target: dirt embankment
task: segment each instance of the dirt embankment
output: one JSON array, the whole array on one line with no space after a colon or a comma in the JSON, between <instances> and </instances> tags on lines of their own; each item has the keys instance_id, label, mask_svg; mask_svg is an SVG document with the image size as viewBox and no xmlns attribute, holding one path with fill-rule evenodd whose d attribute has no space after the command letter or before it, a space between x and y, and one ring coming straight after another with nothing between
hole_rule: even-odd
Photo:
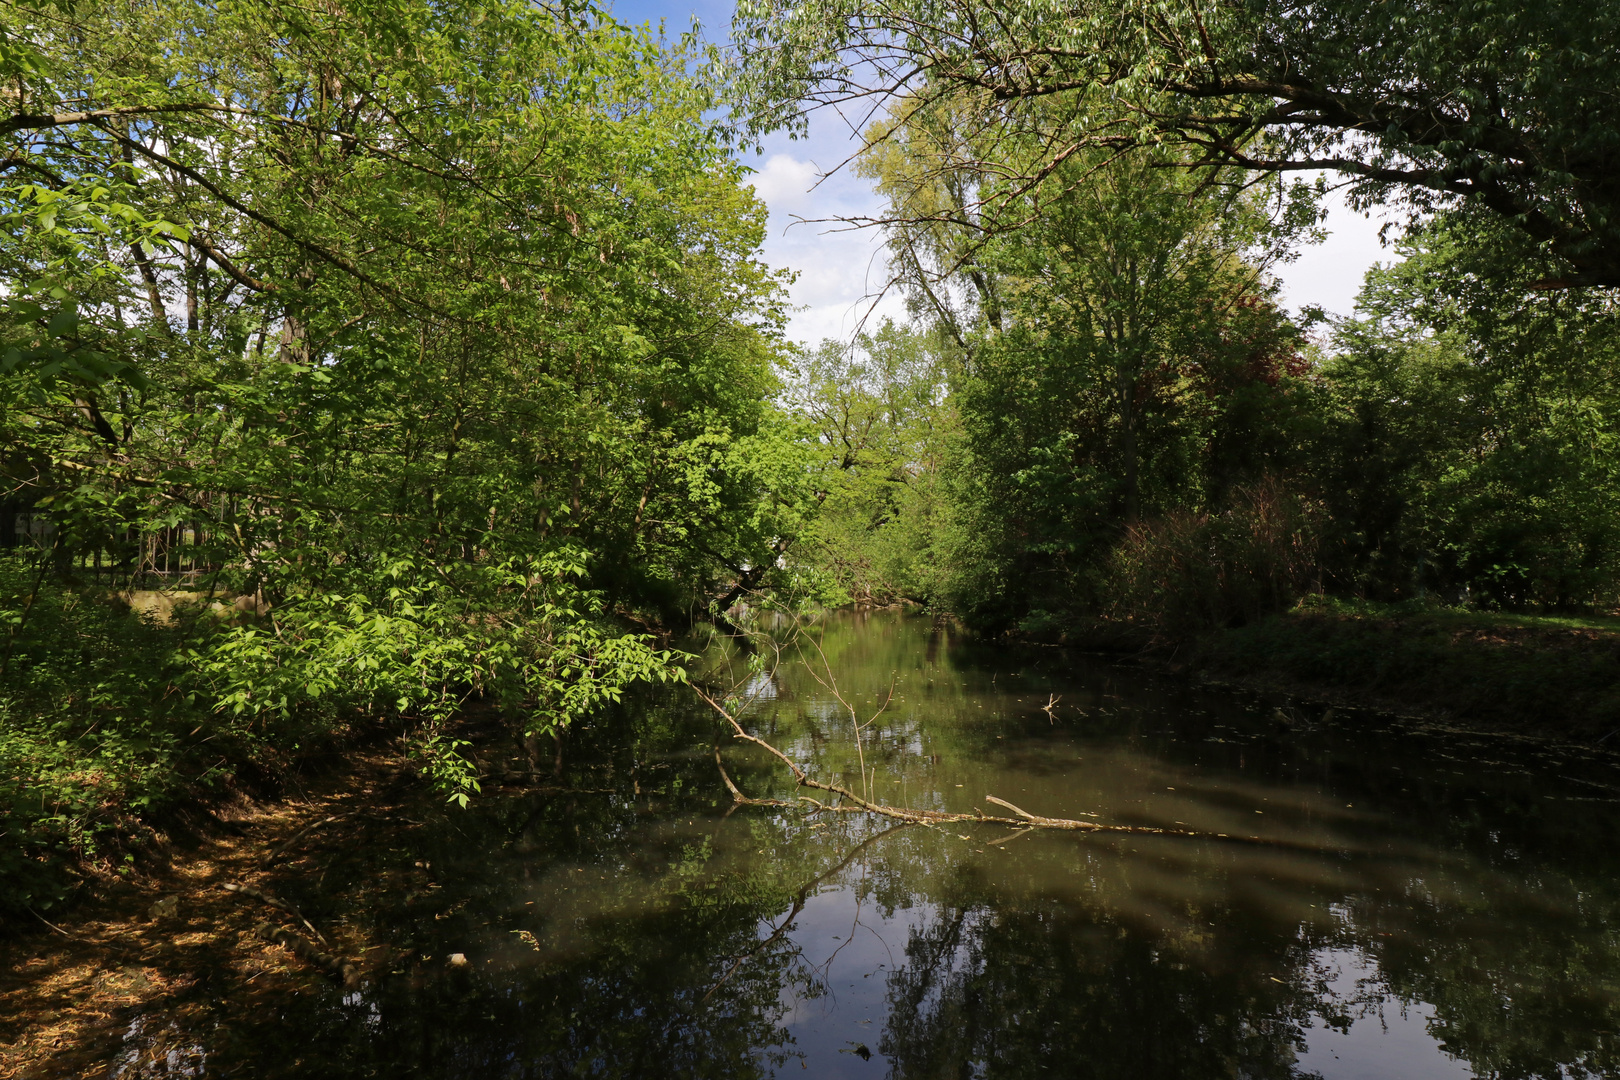
<instances>
[{"instance_id":1,"label":"dirt embankment","mask_svg":"<svg viewBox=\"0 0 1620 1080\"><path fill-rule=\"evenodd\" d=\"M391 904L428 885L431 870L409 859L412 805L424 797L420 780L397 754L377 750L347 753L325 776L314 776L298 796L273 804L242 803L216 808L213 834L173 842L154 867L128 880L110 880L97 898L0 941L0 1080L104 1076L123 1066L121 1075L144 1076L150 1067L175 1076L201 1064L201 1051L182 1034L218 1024L228 1031L232 1014L247 1015L314 979L361 980L403 958L399 949L375 940L367 919L353 917L366 903ZM378 875L375 860L361 870L355 861L364 845L396 845L403 853L392 870Z\"/></svg>"}]
</instances>

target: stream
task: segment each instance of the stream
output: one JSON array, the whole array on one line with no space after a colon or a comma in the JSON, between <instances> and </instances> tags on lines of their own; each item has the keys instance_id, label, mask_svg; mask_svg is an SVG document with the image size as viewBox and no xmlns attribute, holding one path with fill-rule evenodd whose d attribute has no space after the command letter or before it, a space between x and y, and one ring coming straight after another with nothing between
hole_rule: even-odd
<instances>
[{"instance_id":1,"label":"stream","mask_svg":"<svg viewBox=\"0 0 1620 1080\"><path fill-rule=\"evenodd\" d=\"M1036 814L1218 834L1226 838L1028 831L983 824L908 826L873 816L734 805L714 764L718 717L680 686L649 693L569 735L554 792L491 788L467 810L434 806L404 836L363 859L426 864L420 893L354 916L411 957L356 990L319 979L228 1027L186 1033L193 1052L171 1060L175 1075L279 1077L815 1077L1540 1078L1620 1075L1620 771L1578 749L1193 686L1184 679L1055 649L989 647L928 616L886 611L834 613L817 630L818 650L745 680L747 725L813 773L896 806L970 813L992 794ZM754 798L797 798L785 768L725 736L724 761L737 786ZM159 1018L135 1018L124 1061ZM841 695L866 722L860 742Z\"/></svg>"}]
</instances>

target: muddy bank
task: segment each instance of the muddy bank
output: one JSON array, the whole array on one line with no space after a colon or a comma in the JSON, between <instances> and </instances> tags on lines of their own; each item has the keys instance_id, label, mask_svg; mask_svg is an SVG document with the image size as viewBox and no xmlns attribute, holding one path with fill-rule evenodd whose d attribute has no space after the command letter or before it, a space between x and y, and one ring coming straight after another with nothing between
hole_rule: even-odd
<instances>
[{"instance_id":1,"label":"muddy bank","mask_svg":"<svg viewBox=\"0 0 1620 1080\"><path fill-rule=\"evenodd\" d=\"M284 802L260 804L244 801L216 810L221 826L167 852L168 859L154 870L104 885L100 895L0 942L0 1079L104 1076L121 1067L123 1076L189 1075L206 1053L181 1033L215 1027L228 1032L233 1016L248 1014L317 980L371 978L406 955L401 948L377 937L366 914L367 906L404 902L412 890L431 889L431 870L410 855L413 809L425 797L419 779L399 755L375 749L351 755ZM376 860L358 861L361 849L386 844L398 854L379 874ZM337 962L327 966L308 954L300 942Z\"/></svg>"}]
</instances>

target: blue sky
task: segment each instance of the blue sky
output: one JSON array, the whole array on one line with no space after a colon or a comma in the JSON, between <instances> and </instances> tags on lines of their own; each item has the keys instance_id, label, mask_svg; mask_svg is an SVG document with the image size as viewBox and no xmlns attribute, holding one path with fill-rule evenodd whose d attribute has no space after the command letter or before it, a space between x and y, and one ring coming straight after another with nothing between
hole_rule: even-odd
<instances>
[{"instance_id":1,"label":"blue sky","mask_svg":"<svg viewBox=\"0 0 1620 1080\"><path fill-rule=\"evenodd\" d=\"M807 140L792 141L780 135L767 139L763 156L747 156L757 193L772 210L763 256L773 265L798 272L791 299L798 308L789 325L789 336L810 345L826 337L848 337L865 317L902 316L903 310L897 298L888 298L873 311L870 296L888 279L883 248L871 232L836 231L837 225L799 223L799 219L831 218L874 211L878 204L868 183L845 170L823 178L854 149L853 132L833 116L814 120ZM1391 262L1394 253L1381 247L1376 234L1382 223L1376 216L1370 221L1332 199L1326 227L1330 235L1322 244L1304 251L1295 263L1280 268L1283 304L1293 310L1313 303L1338 316L1350 313L1365 270L1376 261ZM618 0L611 6L619 20L632 24L664 22L672 35L686 31L696 14L709 41L723 42L729 34L732 0Z\"/></svg>"}]
</instances>

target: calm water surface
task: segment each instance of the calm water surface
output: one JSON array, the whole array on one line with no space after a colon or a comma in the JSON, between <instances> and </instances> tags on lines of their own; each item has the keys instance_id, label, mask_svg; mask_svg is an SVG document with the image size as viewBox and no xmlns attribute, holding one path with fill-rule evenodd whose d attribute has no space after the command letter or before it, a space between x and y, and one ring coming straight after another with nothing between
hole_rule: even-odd
<instances>
[{"instance_id":1,"label":"calm water surface","mask_svg":"<svg viewBox=\"0 0 1620 1080\"><path fill-rule=\"evenodd\" d=\"M753 680L749 724L818 775L870 787L889 804L969 811L994 794L1038 814L1226 833L1261 843L1128 835L1017 832L1000 826L896 827L888 820L731 806L712 757L718 724L682 691L663 693L572 737L562 768L569 793L491 792L467 811L444 810L367 859L428 861L431 880L417 896L353 917L416 955L380 981L349 993L319 981L249 1020L199 1033L187 1067L206 1075L504 1077L1256 1077L1390 1078L1620 1076L1620 773L1575 751L1226 694L1055 650L1005 651L975 645L925 616L844 613L824 625L825 666L864 719L894 694L856 749L849 715L802 663ZM727 770L751 796L793 798L783 771L758 753L724 739Z\"/></svg>"}]
</instances>

